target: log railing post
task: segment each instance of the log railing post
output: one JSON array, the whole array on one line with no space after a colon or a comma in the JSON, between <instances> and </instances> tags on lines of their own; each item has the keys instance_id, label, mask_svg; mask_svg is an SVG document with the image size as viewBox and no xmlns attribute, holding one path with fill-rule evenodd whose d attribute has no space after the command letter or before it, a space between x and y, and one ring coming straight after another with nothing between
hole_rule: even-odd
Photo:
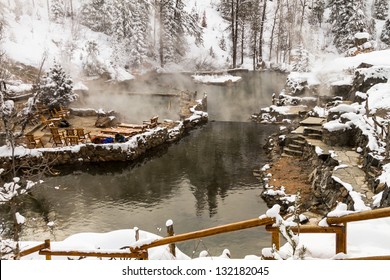
<instances>
[{"instance_id":1,"label":"log railing post","mask_svg":"<svg viewBox=\"0 0 390 280\"><path fill-rule=\"evenodd\" d=\"M340 228L342 229L341 232L337 232L336 235L336 254L341 253L347 253L347 223L344 223L342 227Z\"/></svg>"},{"instance_id":2,"label":"log railing post","mask_svg":"<svg viewBox=\"0 0 390 280\"><path fill-rule=\"evenodd\" d=\"M174 236L173 222L172 220L168 220L166 223L167 231L168 236ZM175 244L176 243L173 243L169 244L169 249L171 254L175 257L176 257Z\"/></svg>"},{"instance_id":3,"label":"log railing post","mask_svg":"<svg viewBox=\"0 0 390 280\"><path fill-rule=\"evenodd\" d=\"M274 230L276 231L272 231L272 248L274 244L275 245L275 249L278 250L280 249L280 237L279 230Z\"/></svg>"},{"instance_id":4,"label":"log railing post","mask_svg":"<svg viewBox=\"0 0 390 280\"><path fill-rule=\"evenodd\" d=\"M51 250L50 239L46 239L44 243L45 243L45 250L46 248L49 252ZM46 256L46 260L51 260L51 255L49 254L47 255Z\"/></svg>"},{"instance_id":5,"label":"log railing post","mask_svg":"<svg viewBox=\"0 0 390 280\"><path fill-rule=\"evenodd\" d=\"M139 228L138 227L134 227L135 237L135 241L138 241L139 239Z\"/></svg>"}]
</instances>

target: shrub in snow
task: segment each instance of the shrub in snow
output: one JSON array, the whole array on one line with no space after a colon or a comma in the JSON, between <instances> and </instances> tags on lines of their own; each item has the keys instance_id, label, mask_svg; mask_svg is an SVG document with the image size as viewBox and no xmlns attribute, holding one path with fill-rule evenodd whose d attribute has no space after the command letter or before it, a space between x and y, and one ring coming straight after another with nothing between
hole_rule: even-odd
<instances>
[{"instance_id":1,"label":"shrub in snow","mask_svg":"<svg viewBox=\"0 0 390 280\"><path fill-rule=\"evenodd\" d=\"M227 50L226 41L224 35L222 35L222 37L219 41L219 47L222 48L220 49L225 51Z\"/></svg>"},{"instance_id":2,"label":"shrub in snow","mask_svg":"<svg viewBox=\"0 0 390 280\"><path fill-rule=\"evenodd\" d=\"M57 108L61 106L66 107L77 98L77 94L74 94L72 90L73 88L73 83L69 76L64 71L60 64L54 62L54 65L46 75L46 76L42 78L39 84L34 86L34 90L38 93L38 100L43 104L50 108Z\"/></svg>"}]
</instances>

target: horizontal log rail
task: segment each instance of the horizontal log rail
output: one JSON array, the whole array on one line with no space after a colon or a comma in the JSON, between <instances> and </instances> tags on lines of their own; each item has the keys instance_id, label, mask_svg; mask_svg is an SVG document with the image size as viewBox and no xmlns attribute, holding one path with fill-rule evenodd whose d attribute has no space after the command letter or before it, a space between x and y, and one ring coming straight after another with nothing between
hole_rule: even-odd
<instances>
[{"instance_id":1,"label":"horizontal log rail","mask_svg":"<svg viewBox=\"0 0 390 280\"><path fill-rule=\"evenodd\" d=\"M265 217L263 218L257 218L249 220L228 224L207 229L191 232L163 238L154 241L149 244L146 244L139 247L129 248L133 251L143 250L164 245L196 239L202 238L219 234L225 233L251 228L262 226L271 225L275 222L274 218Z\"/></svg>"},{"instance_id":2,"label":"horizontal log rail","mask_svg":"<svg viewBox=\"0 0 390 280\"><path fill-rule=\"evenodd\" d=\"M343 231L343 227L341 226L334 226L324 227L313 225L302 225L298 227L291 227L290 229L295 233L342 233ZM279 228L277 227L270 226L266 226L266 230L270 232L279 232Z\"/></svg>"},{"instance_id":3,"label":"horizontal log rail","mask_svg":"<svg viewBox=\"0 0 390 280\"><path fill-rule=\"evenodd\" d=\"M323 227L315 225L303 225L289 228L295 233L331 233L336 235L336 239L335 246L336 253L346 253L347 249L347 245L346 226L335 226ZM280 235L279 228L268 225L266 228L267 231L272 233L272 243L278 251L280 248Z\"/></svg>"},{"instance_id":4,"label":"horizontal log rail","mask_svg":"<svg viewBox=\"0 0 390 280\"><path fill-rule=\"evenodd\" d=\"M40 255L51 256L58 256L79 257L86 257L107 258L138 258L147 259L147 252L145 251L140 251L136 253L134 252L114 252L108 253L110 252L105 252L75 251L52 251L48 249L44 249L39 252Z\"/></svg>"},{"instance_id":5,"label":"horizontal log rail","mask_svg":"<svg viewBox=\"0 0 390 280\"><path fill-rule=\"evenodd\" d=\"M351 214L339 217L327 217L326 220L329 225L339 224L344 223L360 221L374 219L381 218L390 217L390 207L386 207L388 208L382 208L366 211Z\"/></svg>"},{"instance_id":6,"label":"horizontal log rail","mask_svg":"<svg viewBox=\"0 0 390 280\"><path fill-rule=\"evenodd\" d=\"M39 251L46 248L46 244L44 243L37 245L28 249L21 251L19 255L21 256L19 257L23 257Z\"/></svg>"},{"instance_id":7,"label":"horizontal log rail","mask_svg":"<svg viewBox=\"0 0 390 280\"><path fill-rule=\"evenodd\" d=\"M384 256L371 256L363 257L349 258L339 259L342 260L390 260L390 256L388 255Z\"/></svg>"}]
</instances>

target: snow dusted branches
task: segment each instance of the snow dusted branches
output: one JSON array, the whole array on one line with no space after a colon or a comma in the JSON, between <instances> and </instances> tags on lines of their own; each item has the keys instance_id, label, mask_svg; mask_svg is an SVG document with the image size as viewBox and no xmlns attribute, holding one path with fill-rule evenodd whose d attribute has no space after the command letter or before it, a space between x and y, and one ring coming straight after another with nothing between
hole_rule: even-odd
<instances>
[{"instance_id":1,"label":"snow dusted branches","mask_svg":"<svg viewBox=\"0 0 390 280\"><path fill-rule=\"evenodd\" d=\"M275 218L275 223L273 226L278 228L279 231L287 242L285 246L286 250L278 250L277 247L280 244L273 244L273 248L264 248L262 252L263 257L267 258L278 259L304 259L307 249L299 243L299 227L302 221L307 218L299 213L301 204L300 201L300 191L298 191L296 197L294 206L290 207L293 215L289 219L284 219L280 214L281 205L276 204L270 209L266 213L267 217ZM298 227L298 234L295 234L292 229L292 227Z\"/></svg>"}]
</instances>

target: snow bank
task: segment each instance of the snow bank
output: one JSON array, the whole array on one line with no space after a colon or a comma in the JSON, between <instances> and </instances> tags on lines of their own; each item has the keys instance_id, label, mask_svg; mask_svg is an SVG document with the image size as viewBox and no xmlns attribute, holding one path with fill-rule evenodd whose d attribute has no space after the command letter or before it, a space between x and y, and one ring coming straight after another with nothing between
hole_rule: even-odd
<instances>
[{"instance_id":1,"label":"snow bank","mask_svg":"<svg viewBox=\"0 0 390 280\"><path fill-rule=\"evenodd\" d=\"M209 84L223 84L231 82L233 83L238 82L242 80L242 78L238 76L226 75L192 75L192 78L197 82Z\"/></svg>"},{"instance_id":2,"label":"snow bank","mask_svg":"<svg viewBox=\"0 0 390 280\"><path fill-rule=\"evenodd\" d=\"M124 229L105 233L80 233L71 236L62 241L56 242L51 242L51 248L53 251L57 250L78 250L94 252L117 252L122 248L136 243L134 229ZM170 254L168 245L148 249L150 260L186 260L191 259L177 248L176 249L176 257ZM139 230L140 244L145 243L145 239L148 242L162 238L162 237L146 231ZM37 242L31 242L23 241L21 244L22 251L30 247L37 245ZM35 253L24 257L21 259L44 259L46 256L41 256ZM67 259L67 257L54 257L51 259ZM126 252L129 252L127 248ZM121 250L122 253L125 250Z\"/></svg>"},{"instance_id":3,"label":"snow bank","mask_svg":"<svg viewBox=\"0 0 390 280\"><path fill-rule=\"evenodd\" d=\"M362 199L362 197L363 195L355 191L354 190L352 185L348 183L344 182L339 178L336 176L332 176L332 179L343 186L348 192L354 203L354 207L355 211L362 211L371 210L371 208L365 205Z\"/></svg>"},{"instance_id":4,"label":"snow bank","mask_svg":"<svg viewBox=\"0 0 390 280\"><path fill-rule=\"evenodd\" d=\"M370 113L374 114L379 110L381 109L388 110L390 109L390 83L379 83L381 84L377 84L372 87L367 91L368 99L368 105L370 112Z\"/></svg>"}]
</instances>

